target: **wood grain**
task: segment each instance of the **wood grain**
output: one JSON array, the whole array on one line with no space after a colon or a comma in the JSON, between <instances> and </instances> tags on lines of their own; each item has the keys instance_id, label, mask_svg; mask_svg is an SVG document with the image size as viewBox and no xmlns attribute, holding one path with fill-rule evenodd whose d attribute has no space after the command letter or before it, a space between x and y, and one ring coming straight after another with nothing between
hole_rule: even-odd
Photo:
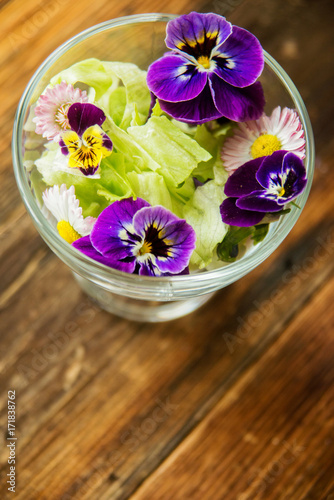
<instances>
[{"instance_id":1,"label":"wood grain","mask_svg":"<svg viewBox=\"0 0 334 500\"><path fill-rule=\"evenodd\" d=\"M295 0L288 2L258 0L201 2L177 1L88 2L15 0L1 3L0 78L2 112L0 116L0 233L1 248L0 271L1 351L0 366L0 426L3 438L0 456L0 498L26 500L112 499L155 500L254 500L330 500L334 498L334 450L333 439L334 319L332 306L334 265L334 188L333 161L334 145L332 85L333 7L329 0ZM173 322L154 325L131 322L110 315L98 309L80 291L69 270L49 250L34 229L19 197L12 171L9 145L15 108L29 78L46 56L66 39L93 24L122 15L154 11L182 13L195 9L229 14L231 21L255 32L267 50L283 65L301 92L311 116L317 147L316 175L309 200L294 230L270 258L245 278L216 294L210 302L193 314ZM17 493L7 492L7 392L11 388L17 391Z\"/></svg>"}]
</instances>

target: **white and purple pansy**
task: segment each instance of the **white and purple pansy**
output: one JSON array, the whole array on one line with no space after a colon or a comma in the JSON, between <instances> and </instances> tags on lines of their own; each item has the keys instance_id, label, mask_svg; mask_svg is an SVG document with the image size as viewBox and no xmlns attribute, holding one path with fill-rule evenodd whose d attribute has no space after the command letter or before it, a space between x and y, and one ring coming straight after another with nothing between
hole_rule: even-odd
<instances>
[{"instance_id":1,"label":"white and purple pansy","mask_svg":"<svg viewBox=\"0 0 334 500\"><path fill-rule=\"evenodd\" d=\"M252 160L239 167L227 180L224 191L228 198L223 201L220 210L223 222L233 226L246 227L258 224L264 217L266 213L280 212L286 204L294 200L304 189L307 183L306 170L301 159L294 153L281 150L275 152L271 155Z\"/></svg>"},{"instance_id":2,"label":"white and purple pansy","mask_svg":"<svg viewBox=\"0 0 334 500\"><path fill-rule=\"evenodd\" d=\"M152 206L142 198L129 198L116 201L106 208L99 216L90 235L77 240L72 245L88 256L110 267L124 272L152 276L159 276L175 274L184 274L188 272L187 268L192 253L195 248L196 235L192 227L184 220L180 219L170 211L161 206Z\"/></svg>"},{"instance_id":3,"label":"white and purple pansy","mask_svg":"<svg viewBox=\"0 0 334 500\"><path fill-rule=\"evenodd\" d=\"M256 120L262 115L265 101L261 83L256 81L264 68L264 59L262 47L256 37L246 30L232 25L222 16L213 13L201 14L193 12L171 20L167 26L166 46L172 51L151 64L148 70L147 83L150 90L159 100L160 106L164 111L177 120L198 124L222 117L237 121Z\"/></svg>"},{"instance_id":4,"label":"white and purple pansy","mask_svg":"<svg viewBox=\"0 0 334 500\"><path fill-rule=\"evenodd\" d=\"M71 130L67 130L61 133L60 145L63 154L69 155L69 160L68 165L72 168L79 168L82 173L87 176L93 175L98 168L102 159L110 155L112 150L113 144L107 134L105 134L101 127L106 118L104 113L101 109L94 105L89 103L77 103L71 105L67 112L68 123Z\"/></svg>"}]
</instances>

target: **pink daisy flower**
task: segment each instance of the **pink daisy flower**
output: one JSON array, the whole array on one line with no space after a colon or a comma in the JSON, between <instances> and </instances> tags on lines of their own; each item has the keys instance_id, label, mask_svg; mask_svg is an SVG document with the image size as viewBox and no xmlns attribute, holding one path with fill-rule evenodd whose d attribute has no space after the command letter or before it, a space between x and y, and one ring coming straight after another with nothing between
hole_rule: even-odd
<instances>
[{"instance_id":1,"label":"pink daisy flower","mask_svg":"<svg viewBox=\"0 0 334 500\"><path fill-rule=\"evenodd\" d=\"M88 97L86 92L74 87L64 81L51 88L48 88L44 94L39 97L35 110L35 116L32 121L36 124L36 133L42 135L49 140L53 140L59 143L61 131L71 130L68 122L67 111L72 104L78 102L83 103L88 101Z\"/></svg>"},{"instance_id":2,"label":"pink daisy flower","mask_svg":"<svg viewBox=\"0 0 334 500\"><path fill-rule=\"evenodd\" d=\"M271 155L274 151L282 150L293 152L301 159L305 159L305 143L304 132L297 112L286 107L282 111L280 105L273 110L271 116L262 115L258 120L239 123L236 127L233 136L227 138L224 143L221 153L221 158L223 162L225 169L231 174L239 167L245 163L256 158Z\"/></svg>"}]
</instances>

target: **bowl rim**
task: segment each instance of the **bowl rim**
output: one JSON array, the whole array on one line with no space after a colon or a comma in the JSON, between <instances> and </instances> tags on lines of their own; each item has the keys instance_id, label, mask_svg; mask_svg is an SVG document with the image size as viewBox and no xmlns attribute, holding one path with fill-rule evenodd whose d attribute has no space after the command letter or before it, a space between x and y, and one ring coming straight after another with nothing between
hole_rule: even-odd
<instances>
[{"instance_id":1,"label":"bowl rim","mask_svg":"<svg viewBox=\"0 0 334 500\"><path fill-rule=\"evenodd\" d=\"M294 104L302 123L305 135L306 151L305 165L308 176L307 187L297 200L301 209L293 207L288 217L281 218L272 236L262 242L258 251L250 252L237 261L212 270L208 270L188 275L156 277L135 275L122 272L104 265L86 256L64 241L47 221L42 212L29 186L28 175L23 164L22 145L22 137L24 122L33 95L38 83L43 76L52 66L57 59L83 40L105 31L131 24L159 22L166 22L179 16L173 14L155 13L147 13L116 18L93 26L72 37L61 45L50 54L34 73L27 85L18 105L14 121L12 141L12 154L15 177L23 202L39 233L53 251L78 274L106 284L112 281L117 282L122 281L125 286L130 286L140 283L141 288L153 290L157 287L165 287L191 290L193 287L204 288L207 282L216 282L221 284L217 289L229 284L248 273L272 254L288 234L296 222L300 215L308 197L312 182L314 170L314 139L310 120L304 103L295 85L285 71L274 58L264 51L265 62L283 84Z\"/></svg>"}]
</instances>

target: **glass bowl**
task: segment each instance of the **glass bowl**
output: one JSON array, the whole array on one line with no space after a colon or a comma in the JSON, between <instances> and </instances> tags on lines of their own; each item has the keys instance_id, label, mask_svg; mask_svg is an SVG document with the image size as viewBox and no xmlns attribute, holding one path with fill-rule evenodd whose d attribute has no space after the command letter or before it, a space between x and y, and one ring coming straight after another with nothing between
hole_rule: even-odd
<instances>
[{"instance_id":1,"label":"glass bowl","mask_svg":"<svg viewBox=\"0 0 334 500\"><path fill-rule=\"evenodd\" d=\"M238 280L264 261L278 246L288 234L296 222L307 199L311 185L314 168L314 147L312 129L305 106L297 89L287 74L269 54L265 53L265 68L260 78L266 97L266 110L269 114L277 105L295 108L298 113L305 132L306 148L305 166L308 174L308 184L306 190L295 200L301 209L293 206L291 212L276 222L270 224L270 232L264 240L239 260L216 269L195 274L159 278L128 274L112 269L92 260L69 245L46 220L35 197L29 181L29 176L23 165L24 145L24 126L31 106L43 91L52 77L62 70L81 60L91 57L102 59L136 63L141 69L146 70L150 64L167 50L164 43L166 23L177 16L151 13L124 17L108 21L88 29L66 42L52 53L39 68L29 82L20 101L16 115L13 132L12 149L14 170L18 187L25 206L41 236L58 257L70 267L82 289L105 310L120 316L139 321L166 321L182 316L194 310L209 299L214 292Z\"/></svg>"}]
</instances>

